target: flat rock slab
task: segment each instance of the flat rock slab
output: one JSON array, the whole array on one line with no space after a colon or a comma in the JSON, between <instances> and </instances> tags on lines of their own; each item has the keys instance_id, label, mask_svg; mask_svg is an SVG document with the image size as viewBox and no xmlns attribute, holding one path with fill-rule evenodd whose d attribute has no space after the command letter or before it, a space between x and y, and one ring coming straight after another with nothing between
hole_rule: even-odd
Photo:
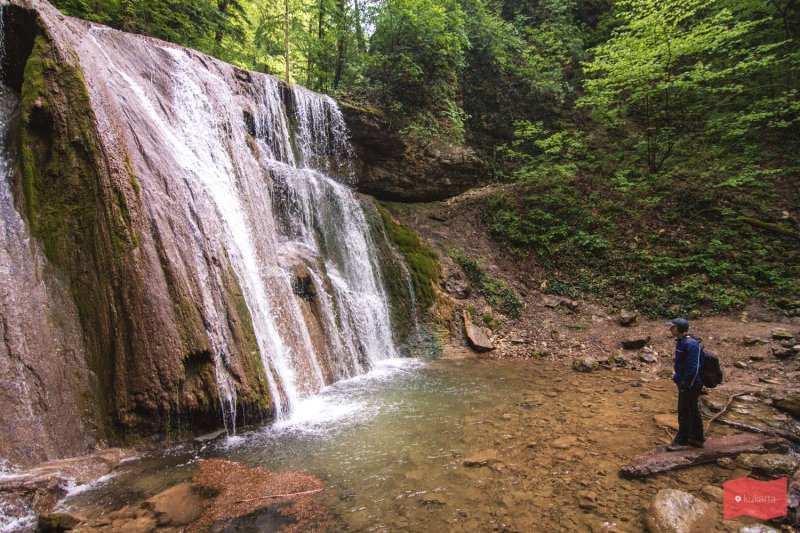
<instances>
[{"instance_id":1,"label":"flat rock slab","mask_svg":"<svg viewBox=\"0 0 800 533\"><path fill-rule=\"evenodd\" d=\"M227 435L227 429L221 429L216 431L199 436L194 439L195 442L199 444L204 444L215 440Z\"/></svg>"},{"instance_id":2,"label":"flat rock slab","mask_svg":"<svg viewBox=\"0 0 800 533\"><path fill-rule=\"evenodd\" d=\"M191 483L181 483L164 491L145 502L144 507L153 511L158 526L186 526L199 519L203 513L204 507L203 499L199 496L198 491Z\"/></svg>"},{"instance_id":3,"label":"flat rock slab","mask_svg":"<svg viewBox=\"0 0 800 533\"><path fill-rule=\"evenodd\" d=\"M643 477L665 471L708 463L724 457L730 457L745 453L757 454L776 453L785 453L788 449L788 445L783 439L746 433L736 433L724 437L706 440L704 448L690 448L685 450L670 452L666 450L666 446L662 446L644 455L637 457L630 463L621 468L620 475L627 478L634 478Z\"/></svg>"},{"instance_id":4,"label":"flat rock slab","mask_svg":"<svg viewBox=\"0 0 800 533\"><path fill-rule=\"evenodd\" d=\"M495 348L485 330L473 323L470 313L465 310L462 313L462 317L464 322L465 332L470 347L477 352L487 352L493 350Z\"/></svg>"}]
</instances>

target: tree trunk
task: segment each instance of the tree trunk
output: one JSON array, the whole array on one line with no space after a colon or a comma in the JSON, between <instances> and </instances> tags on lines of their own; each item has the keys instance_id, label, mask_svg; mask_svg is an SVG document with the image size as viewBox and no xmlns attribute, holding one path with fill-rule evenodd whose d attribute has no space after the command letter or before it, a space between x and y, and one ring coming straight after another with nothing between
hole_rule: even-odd
<instances>
[{"instance_id":1,"label":"tree trunk","mask_svg":"<svg viewBox=\"0 0 800 533\"><path fill-rule=\"evenodd\" d=\"M287 83L290 83L290 38L289 33L290 29L289 8L289 0L284 0L284 38L285 60L285 79Z\"/></svg>"},{"instance_id":2,"label":"tree trunk","mask_svg":"<svg viewBox=\"0 0 800 533\"><path fill-rule=\"evenodd\" d=\"M630 463L621 468L620 475L626 478L634 478L643 477L657 473L680 468L684 468L712 462L723 457L732 457L744 453L764 454L769 453L785 453L788 449L788 444L782 438L768 437L743 433L737 433L719 438L707 439L704 448L689 448L685 450L672 452L666 451L666 447L660 447L644 455L637 457Z\"/></svg>"},{"instance_id":3,"label":"tree trunk","mask_svg":"<svg viewBox=\"0 0 800 533\"><path fill-rule=\"evenodd\" d=\"M361 25L361 13L359 5L358 0L353 0L354 8L354 20L356 36L356 41L357 49L359 53L366 53L366 46L364 34L363 29Z\"/></svg>"},{"instance_id":4,"label":"tree trunk","mask_svg":"<svg viewBox=\"0 0 800 533\"><path fill-rule=\"evenodd\" d=\"M220 13L224 16L227 12L231 0L218 0L218 9ZM223 36L223 30L222 26L218 26L215 32L215 43L219 46L221 43Z\"/></svg>"},{"instance_id":5,"label":"tree trunk","mask_svg":"<svg viewBox=\"0 0 800 533\"><path fill-rule=\"evenodd\" d=\"M335 68L333 84L333 89L338 89L342 74L345 53L346 39L346 9L345 0L336 0L337 16L337 50L335 64Z\"/></svg>"}]
</instances>

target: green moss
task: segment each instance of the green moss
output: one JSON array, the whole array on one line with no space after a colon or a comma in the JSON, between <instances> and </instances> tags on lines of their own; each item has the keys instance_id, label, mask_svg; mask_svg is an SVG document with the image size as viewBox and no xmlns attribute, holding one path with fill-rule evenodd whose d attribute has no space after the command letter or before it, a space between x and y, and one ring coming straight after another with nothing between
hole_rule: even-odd
<instances>
[{"instance_id":1,"label":"green moss","mask_svg":"<svg viewBox=\"0 0 800 533\"><path fill-rule=\"evenodd\" d=\"M126 168L128 172L129 180L130 185L137 197L141 195L141 188L137 177L135 171L133 164L128 153L126 151L125 158Z\"/></svg>"},{"instance_id":2,"label":"green moss","mask_svg":"<svg viewBox=\"0 0 800 533\"><path fill-rule=\"evenodd\" d=\"M449 252L452 259L459 264L472 284L476 286L476 290L486 298L487 302L511 318L518 319L521 315L523 305L516 293L506 282L493 278L485 273L477 260L472 259L462 250L453 247Z\"/></svg>"},{"instance_id":3,"label":"green moss","mask_svg":"<svg viewBox=\"0 0 800 533\"><path fill-rule=\"evenodd\" d=\"M245 404L258 406L263 412L271 411L272 405L266 380L266 370L263 365L257 340L255 334L251 315L242 291L231 269L229 267L229 293L233 301L238 321L237 334L240 338L240 344L243 355L244 370L250 385L249 389L243 391L239 401Z\"/></svg>"},{"instance_id":4,"label":"green moss","mask_svg":"<svg viewBox=\"0 0 800 533\"><path fill-rule=\"evenodd\" d=\"M54 63L49 57L49 45L43 36L37 36L30 56L26 64L22 89L22 126L20 136L20 152L22 156L22 180L26 214L33 234L42 241L46 255L56 264L68 263L68 256L92 238L95 225L95 200L96 174L93 157L97 150L94 135L93 116L90 110L88 93L80 70L70 65ZM58 87L58 100L68 102L69 119L63 125L66 131L59 131L55 126L53 95L50 87Z\"/></svg>"},{"instance_id":5,"label":"green moss","mask_svg":"<svg viewBox=\"0 0 800 533\"><path fill-rule=\"evenodd\" d=\"M129 246L133 240L128 236L130 215L124 196L104 198L99 187L99 145L95 122L85 81L80 68L65 61L55 61L56 53L44 35L37 35L25 66L21 94L19 149L22 161L19 188L21 195L20 201L32 235L41 242L45 254L60 276L67 280L85 333L88 365L97 377L91 409L99 408L103 435L114 438L110 413L115 411L116 394L112 388L116 353L125 337L116 330L119 325L109 312L114 298L110 262L114 260L107 247Z\"/></svg>"},{"instance_id":6,"label":"green moss","mask_svg":"<svg viewBox=\"0 0 800 533\"><path fill-rule=\"evenodd\" d=\"M384 207L376 203L381 216L388 239L395 246L405 259L409 269L417 299L427 307L431 305L435 298L434 285L441 275L441 267L437 256L430 248L422 242L416 233L406 226L397 222Z\"/></svg>"},{"instance_id":7,"label":"green moss","mask_svg":"<svg viewBox=\"0 0 800 533\"><path fill-rule=\"evenodd\" d=\"M483 315L482 320L485 326L486 326L493 331L496 331L501 325L497 318L491 313L486 313L488 314Z\"/></svg>"}]
</instances>

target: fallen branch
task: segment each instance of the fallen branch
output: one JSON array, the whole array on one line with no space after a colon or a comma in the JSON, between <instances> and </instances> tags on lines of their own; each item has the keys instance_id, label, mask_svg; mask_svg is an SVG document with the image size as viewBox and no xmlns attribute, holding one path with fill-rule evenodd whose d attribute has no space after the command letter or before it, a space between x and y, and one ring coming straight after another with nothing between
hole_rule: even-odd
<instances>
[{"instance_id":1,"label":"fallen branch","mask_svg":"<svg viewBox=\"0 0 800 533\"><path fill-rule=\"evenodd\" d=\"M743 392L741 393L737 393L730 396L725 405L722 409L708 420L705 427L704 434L707 434L711 423L725 413L732 403L735 398L746 395L749 393Z\"/></svg>"},{"instance_id":2,"label":"fallen branch","mask_svg":"<svg viewBox=\"0 0 800 533\"><path fill-rule=\"evenodd\" d=\"M285 494L269 495L254 498L239 500L233 503L243 503L265 499L277 498L297 496L311 494L320 492L324 489L321 488L312 490Z\"/></svg>"},{"instance_id":3,"label":"fallen branch","mask_svg":"<svg viewBox=\"0 0 800 533\"><path fill-rule=\"evenodd\" d=\"M740 221L747 223L753 226L772 231L800 240L800 234L791 228L781 224L767 222L750 217L739 217Z\"/></svg>"},{"instance_id":4,"label":"fallen branch","mask_svg":"<svg viewBox=\"0 0 800 533\"><path fill-rule=\"evenodd\" d=\"M793 433L775 429L758 427L724 419L720 419L720 422L735 428L755 433L777 437L783 438L797 444L800 444L800 436Z\"/></svg>"}]
</instances>

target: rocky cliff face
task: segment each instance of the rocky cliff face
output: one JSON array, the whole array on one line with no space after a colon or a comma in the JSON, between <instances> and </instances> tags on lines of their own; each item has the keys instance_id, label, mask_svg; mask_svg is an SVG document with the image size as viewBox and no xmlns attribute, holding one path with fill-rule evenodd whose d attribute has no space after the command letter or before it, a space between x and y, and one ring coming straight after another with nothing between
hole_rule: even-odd
<instances>
[{"instance_id":1,"label":"rocky cliff face","mask_svg":"<svg viewBox=\"0 0 800 533\"><path fill-rule=\"evenodd\" d=\"M441 139L434 140L423 149L412 149L395 129L387 116L379 109L362 107L342 102L341 107L351 133L352 144L358 159L356 166L356 183L359 190L383 200L410 202L424 202L449 198L486 182L488 178L488 167L469 147L449 143Z\"/></svg>"},{"instance_id":2,"label":"rocky cliff face","mask_svg":"<svg viewBox=\"0 0 800 533\"><path fill-rule=\"evenodd\" d=\"M372 224L346 183L352 173L344 123L333 100L263 75L245 72L195 52L65 17L42 0L16 0L2 7L4 34L3 81L20 99L17 124L8 130L20 164L8 174L10 222L22 237L6 231L5 256L15 256L14 242L27 239L31 287L39 283L38 302L7 289L0 293L7 342L0 354L0 374L5 381L28 391L21 400L6 394L10 407L0 414L3 429L41 425L41 431L0 440L0 457L23 463L80 453L98 440L129 440L132 436L229 427L287 413L323 385L367 371L374 360L398 355L391 320L407 320L390 309L397 290L387 296L380 254L383 232ZM23 328L26 315L36 316Z\"/></svg>"},{"instance_id":3,"label":"rocky cliff face","mask_svg":"<svg viewBox=\"0 0 800 533\"><path fill-rule=\"evenodd\" d=\"M17 350L66 375L79 375L70 398L51 397L59 383L48 379L26 380L25 386L35 388L42 397L41 411L56 414L68 406L83 405L88 409L63 417L64 424L98 426L98 437L117 438L116 432L141 434L217 426L220 418L219 389L209 322L220 318L206 316L197 295L209 289L202 278L180 265L182 252L198 252L186 246L186 228L156 222L155 204L142 189L142 180L169 176L169 162L157 160L159 149L140 122L146 117L123 117L126 110L115 104L104 53L99 51L88 24L64 17L42 1L4 8L9 85L22 95L18 142L22 165L16 179L17 203L54 274L43 279L58 279L68 287L83 335L41 334L69 344L73 357L62 357L50 350ZM253 353L252 330L236 279L219 259L220 273L213 297L223 313L221 329L228 338L225 368L235 386L240 412L257 416L270 408L262 363ZM113 45L129 48L129 57L147 53L147 41L122 35ZM88 439L67 439L67 445L30 460L81 452L71 445ZM63 437L59 429L44 441Z\"/></svg>"}]
</instances>

